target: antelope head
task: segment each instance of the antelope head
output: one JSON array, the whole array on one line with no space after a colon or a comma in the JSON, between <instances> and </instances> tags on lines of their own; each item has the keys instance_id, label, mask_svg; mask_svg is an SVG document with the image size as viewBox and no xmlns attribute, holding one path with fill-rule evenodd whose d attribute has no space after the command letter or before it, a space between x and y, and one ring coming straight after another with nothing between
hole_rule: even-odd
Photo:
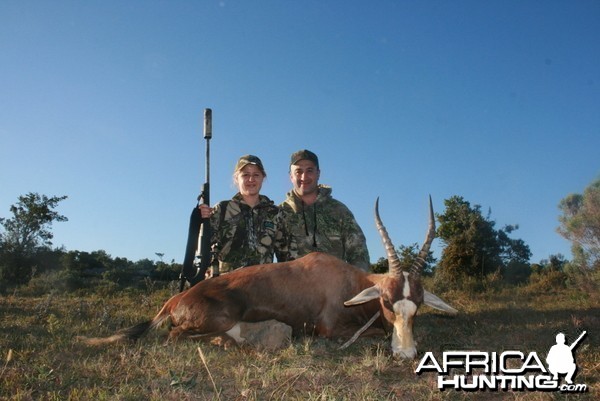
<instances>
[{"instance_id":1,"label":"antelope head","mask_svg":"<svg viewBox=\"0 0 600 401\"><path fill-rule=\"evenodd\" d=\"M425 239L416 259L408 270L403 270L398 255L380 218L378 208L378 198L375 207L375 220L378 231L382 238L388 261L388 272L375 285L364 290L354 297L343 304L348 305L355 305L364 303L379 298L381 312L385 321L393 327L392 340L392 352L395 357L406 358L414 358L417 352L413 334L413 323L417 310L422 303L453 314L457 313L456 310L434 295L424 290L421 281L421 273L430 249L431 244L435 236L435 224L431 197L429 197L429 226Z\"/></svg>"}]
</instances>

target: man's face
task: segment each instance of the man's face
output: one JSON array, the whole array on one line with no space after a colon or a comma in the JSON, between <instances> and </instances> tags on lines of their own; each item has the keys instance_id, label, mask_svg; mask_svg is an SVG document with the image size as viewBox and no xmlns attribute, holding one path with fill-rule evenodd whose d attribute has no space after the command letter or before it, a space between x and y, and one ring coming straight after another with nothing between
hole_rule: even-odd
<instances>
[{"instance_id":1,"label":"man's face","mask_svg":"<svg viewBox=\"0 0 600 401\"><path fill-rule=\"evenodd\" d=\"M315 193L317 192L318 181L320 174L320 172L314 163L309 160L301 160L290 167L290 178L294 188L294 190L298 196L303 196Z\"/></svg>"}]
</instances>

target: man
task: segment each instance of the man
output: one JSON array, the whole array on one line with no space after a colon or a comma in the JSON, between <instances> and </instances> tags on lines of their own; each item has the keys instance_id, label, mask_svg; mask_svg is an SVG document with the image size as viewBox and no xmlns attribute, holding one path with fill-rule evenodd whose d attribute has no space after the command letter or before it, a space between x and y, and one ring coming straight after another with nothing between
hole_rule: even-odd
<instances>
[{"instance_id":1,"label":"man","mask_svg":"<svg viewBox=\"0 0 600 401\"><path fill-rule=\"evenodd\" d=\"M350 210L341 202L331 197L332 188L318 183L320 173L318 157L312 152L308 150L300 150L292 154L290 166L290 178L294 188L288 193L285 201L280 205L290 237L289 244L289 250L291 258L298 258L311 252L318 251L332 254L348 263L369 272L370 262L365 236Z\"/></svg>"},{"instance_id":2,"label":"man","mask_svg":"<svg viewBox=\"0 0 600 401\"><path fill-rule=\"evenodd\" d=\"M558 333L556 336L556 344L551 347L546 359L549 369L553 376L553 380L558 380L558 374L567 374L565 379L568 384L573 384L572 379L577 368L573 355L573 349L577 343L584 335L580 336L571 346L566 345L566 341L564 333Z\"/></svg>"}]
</instances>

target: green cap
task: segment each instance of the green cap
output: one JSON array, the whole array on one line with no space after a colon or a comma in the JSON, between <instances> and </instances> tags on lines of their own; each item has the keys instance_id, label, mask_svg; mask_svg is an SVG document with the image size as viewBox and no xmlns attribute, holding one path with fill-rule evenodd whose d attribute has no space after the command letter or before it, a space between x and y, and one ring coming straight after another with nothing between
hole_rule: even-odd
<instances>
[{"instance_id":1,"label":"green cap","mask_svg":"<svg viewBox=\"0 0 600 401\"><path fill-rule=\"evenodd\" d=\"M298 161L303 160L309 160L313 162L316 166L318 170L319 168L319 164L317 155L309 150L304 149L296 152L291 155L291 161L290 165L295 165Z\"/></svg>"},{"instance_id":2,"label":"green cap","mask_svg":"<svg viewBox=\"0 0 600 401\"><path fill-rule=\"evenodd\" d=\"M266 173L264 169L263 165L261 161L257 156L251 155L245 155L241 157L240 158L236 165L234 172L237 172L245 167L245 166L250 164L255 165L260 169L262 173L266 176Z\"/></svg>"}]
</instances>

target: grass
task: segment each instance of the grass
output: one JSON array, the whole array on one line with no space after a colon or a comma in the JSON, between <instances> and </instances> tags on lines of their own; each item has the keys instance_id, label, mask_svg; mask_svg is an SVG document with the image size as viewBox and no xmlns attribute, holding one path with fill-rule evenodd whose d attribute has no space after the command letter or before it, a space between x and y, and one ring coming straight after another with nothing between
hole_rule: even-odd
<instances>
[{"instance_id":1,"label":"grass","mask_svg":"<svg viewBox=\"0 0 600 401\"><path fill-rule=\"evenodd\" d=\"M337 349L342 342L310 337L298 338L287 348L274 352L260 352L245 348L224 349L207 343L187 341L164 344L164 332L152 334L133 344L94 348L73 341L77 335L95 336L105 335L153 316L173 290L134 291L102 296L95 294L48 294L35 297L18 291L0 299L0 399L9 400L351 400L505 400L597 399L600 392L600 302L599 293L570 289L539 293L525 287L478 294L454 292L444 294L444 298L462 312L455 318L423 307L414 327L420 356L412 361L396 361L389 354L389 338L361 338L344 351ZM425 351L431 351L437 355L450 350L478 350L487 351L520 350L526 353L535 351L543 360L558 331L564 331L571 342L582 329L589 333L576 352L578 372L574 382L587 384L588 392L580 395L527 391L469 392L437 389L437 373L413 373Z\"/></svg>"}]
</instances>

